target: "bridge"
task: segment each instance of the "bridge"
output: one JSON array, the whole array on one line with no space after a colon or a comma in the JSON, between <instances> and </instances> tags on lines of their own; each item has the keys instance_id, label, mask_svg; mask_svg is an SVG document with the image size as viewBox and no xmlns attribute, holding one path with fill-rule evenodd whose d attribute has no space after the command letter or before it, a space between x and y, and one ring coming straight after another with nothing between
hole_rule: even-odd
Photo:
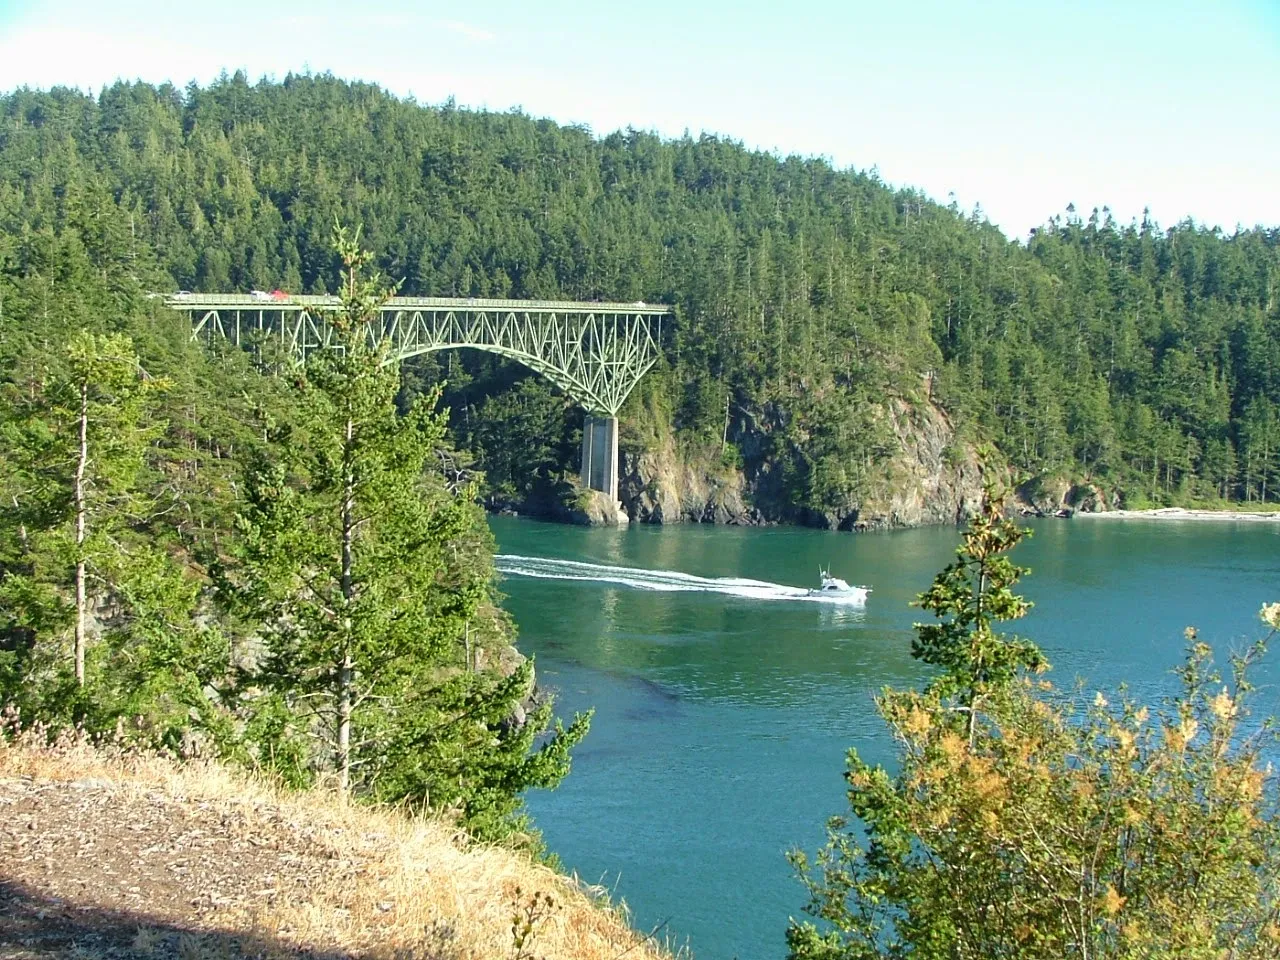
<instances>
[{"instance_id":1,"label":"bridge","mask_svg":"<svg viewBox=\"0 0 1280 960\"><path fill-rule=\"evenodd\" d=\"M511 358L545 376L584 408L581 479L584 486L606 493L617 502L618 444L617 413L635 385L659 358L662 318L671 314L670 307L652 304L394 297L381 306L377 317L365 326L370 346L388 345L388 363L443 349L473 348ZM164 305L189 317L193 340L223 340L258 351L271 342L292 362L302 364L313 352L334 347L334 331L327 319L339 306L338 297L181 293L163 297Z\"/></svg>"}]
</instances>

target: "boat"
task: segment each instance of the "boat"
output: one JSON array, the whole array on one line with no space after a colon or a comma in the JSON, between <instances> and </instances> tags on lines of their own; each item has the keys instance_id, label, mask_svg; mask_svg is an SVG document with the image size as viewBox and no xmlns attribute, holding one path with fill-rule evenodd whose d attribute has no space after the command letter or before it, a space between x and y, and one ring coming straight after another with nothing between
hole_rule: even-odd
<instances>
[{"instance_id":1,"label":"boat","mask_svg":"<svg viewBox=\"0 0 1280 960\"><path fill-rule=\"evenodd\" d=\"M870 591L869 587L860 585L852 586L847 581L831 575L829 569L819 569L820 585L817 589L809 589L809 596L836 599L844 599L857 602L865 601Z\"/></svg>"}]
</instances>

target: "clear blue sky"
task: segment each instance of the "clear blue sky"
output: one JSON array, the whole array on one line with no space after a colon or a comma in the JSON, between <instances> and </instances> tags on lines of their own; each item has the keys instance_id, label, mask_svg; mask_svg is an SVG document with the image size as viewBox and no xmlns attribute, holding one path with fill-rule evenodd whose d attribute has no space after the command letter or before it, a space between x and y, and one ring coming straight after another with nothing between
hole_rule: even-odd
<instances>
[{"instance_id":1,"label":"clear blue sky","mask_svg":"<svg viewBox=\"0 0 1280 960\"><path fill-rule=\"evenodd\" d=\"M975 202L1011 235L1021 236L1072 201L1081 212L1108 204L1123 223L1147 207L1166 226L1188 215L1208 225L1280 225L1280 0L1061 0L1047 3L943 0L812 0L784 12L777 0L650 0L632 5L548 0L470 4L401 0L185 3L180 0L0 0L0 89L72 85L95 90L116 78L207 82L223 70L244 69L253 78L305 69L364 79L433 104L451 95L462 105L511 108L605 132L628 125L672 136L710 131L778 152L828 156L838 166L878 167L882 178L970 208Z\"/></svg>"}]
</instances>

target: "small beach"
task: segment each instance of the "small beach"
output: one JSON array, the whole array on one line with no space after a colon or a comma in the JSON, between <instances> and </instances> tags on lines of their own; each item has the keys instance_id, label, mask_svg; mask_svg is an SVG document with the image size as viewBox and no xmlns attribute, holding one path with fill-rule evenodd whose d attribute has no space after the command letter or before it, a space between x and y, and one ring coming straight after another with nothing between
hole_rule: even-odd
<instances>
[{"instance_id":1,"label":"small beach","mask_svg":"<svg viewBox=\"0 0 1280 960\"><path fill-rule=\"evenodd\" d=\"M1141 510L1114 510L1094 513L1079 511L1073 515L1078 518L1127 520L1134 519L1258 522L1280 524L1280 511L1272 512L1258 512L1226 510L1192 509L1175 507Z\"/></svg>"}]
</instances>

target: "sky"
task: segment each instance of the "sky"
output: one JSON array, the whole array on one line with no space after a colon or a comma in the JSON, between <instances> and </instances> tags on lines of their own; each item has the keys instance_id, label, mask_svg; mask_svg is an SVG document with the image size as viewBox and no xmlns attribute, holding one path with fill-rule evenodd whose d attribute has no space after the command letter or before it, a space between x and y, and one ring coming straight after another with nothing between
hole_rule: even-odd
<instances>
[{"instance_id":1,"label":"sky","mask_svg":"<svg viewBox=\"0 0 1280 960\"><path fill-rule=\"evenodd\" d=\"M600 135L628 126L672 137L709 132L783 155L824 156L840 168L877 169L882 179L982 213L1015 238L1073 204L1082 215L1107 205L1122 224L1141 217L1145 206L1164 227L1190 216L1206 226L1280 226L1280 0L891 0L816 0L786 6L776 0L647 0L639 4L565 0L448 4L425 0L223 1L199 4L167 0L0 0L0 88L74 86L95 92L117 78L202 84L239 68L255 79L309 70L369 81L422 102L510 110L587 126Z\"/></svg>"}]
</instances>

